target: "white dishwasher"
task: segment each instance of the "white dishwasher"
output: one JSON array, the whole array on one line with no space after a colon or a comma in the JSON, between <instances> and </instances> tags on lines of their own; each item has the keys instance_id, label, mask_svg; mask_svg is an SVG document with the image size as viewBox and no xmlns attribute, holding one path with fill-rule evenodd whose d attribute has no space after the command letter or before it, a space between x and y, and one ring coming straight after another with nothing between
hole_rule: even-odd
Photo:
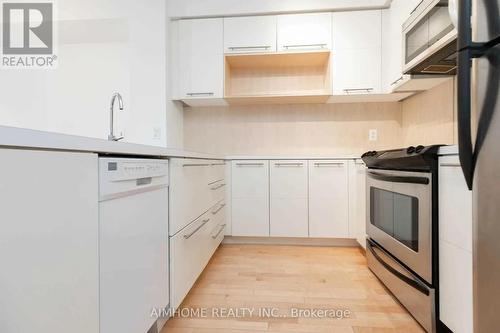
<instances>
[{"instance_id":1,"label":"white dishwasher","mask_svg":"<svg viewBox=\"0 0 500 333\"><path fill-rule=\"evenodd\" d=\"M163 309L167 307L169 298L168 261L168 161L164 160L125 158L103 158L99 158L99 231L100 333L146 333L154 325L157 318L151 315L153 309Z\"/></svg>"}]
</instances>

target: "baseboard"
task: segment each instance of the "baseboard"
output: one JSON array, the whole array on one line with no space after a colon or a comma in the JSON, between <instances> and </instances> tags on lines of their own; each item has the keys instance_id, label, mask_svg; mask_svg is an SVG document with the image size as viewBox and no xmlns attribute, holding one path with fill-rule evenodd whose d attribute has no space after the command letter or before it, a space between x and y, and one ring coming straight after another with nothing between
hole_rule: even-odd
<instances>
[{"instance_id":1,"label":"baseboard","mask_svg":"<svg viewBox=\"0 0 500 333\"><path fill-rule=\"evenodd\" d=\"M285 245L308 246L315 246L332 247L330 246L339 247L361 247L355 239L333 238L312 238L280 237L254 237L232 236L225 236L223 240L223 244L240 244L263 245Z\"/></svg>"}]
</instances>

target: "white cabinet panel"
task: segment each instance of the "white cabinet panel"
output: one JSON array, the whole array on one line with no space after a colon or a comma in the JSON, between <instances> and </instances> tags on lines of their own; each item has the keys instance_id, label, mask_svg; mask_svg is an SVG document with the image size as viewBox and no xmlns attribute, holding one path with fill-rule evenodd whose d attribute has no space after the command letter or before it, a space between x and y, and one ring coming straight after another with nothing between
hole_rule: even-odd
<instances>
[{"instance_id":1,"label":"white cabinet panel","mask_svg":"<svg viewBox=\"0 0 500 333\"><path fill-rule=\"evenodd\" d=\"M332 55L333 72L333 95L339 95L360 94L379 93L381 90L381 66L380 62L381 48L364 48L362 49L345 49L337 51Z\"/></svg>"},{"instance_id":2,"label":"white cabinet panel","mask_svg":"<svg viewBox=\"0 0 500 333\"><path fill-rule=\"evenodd\" d=\"M333 13L333 42L332 65L332 82L334 95L365 94L381 93L381 10L375 10L373 11L345 12ZM356 28L353 30L353 22L356 22Z\"/></svg>"},{"instance_id":3,"label":"white cabinet panel","mask_svg":"<svg viewBox=\"0 0 500 333\"><path fill-rule=\"evenodd\" d=\"M308 168L307 161L301 160L288 160L284 161L270 161L270 232L271 236L289 237L308 237Z\"/></svg>"},{"instance_id":4,"label":"white cabinet panel","mask_svg":"<svg viewBox=\"0 0 500 333\"><path fill-rule=\"evenodd\" d=\"M473 332L473 290L472 253L440 239L439 250L440 274L440 318L443 323L455 333L469 333Z\"/></svg>"},{"instance_id":5,"label":"white cabinet panel","mask_svg":"<svg viewBox=\"0 0 500 333\"><path fill-rule=\"evenodd\" d=\"M472 252L472 191L467 190L465 180L457 156L446 156L439 159L439 219L439 238L448 242L462 248L468 252Z\"/></svg>"},{"instance_id":6,"label":"white cabinet panel","mask_svg":"<svg viewBox=\"0 0 500 333\"><path fill-rule=\"evenodd\" d=\"M223 98L223 23L222 19L197 19L195 20L182 20L179 22L178 43L179 74L180 94L180 99L198 99Z\"/></svg>"},{"instance_id":7,"label":"white cabinet panel","mask_svg":"<svg viewBox=\"0 0 500 333\"><path fill-rule=\"evenodd\" d=\"M232 227L232 235L237 236L269 236L269 161L232 161L231 174L231 192L232 200L231 205L232 215L231 219Z\"/></svg>"},{"instance_id":8,"label":"white cabinet panel","mask_svg":"<svg viewBox=\"0 0 500 333\"><path fill-rule=\"evenodd\" d=\"M472 332L473 323L472 258L472 192L468 190L460 166L458 156L439 157L439 246L440 312L441 320L451 329L455 332Z\"/></svg>"},{"instance_id":9,"label":"white cabinet panel","mask_svg":"<svg viewBox=\"0 0 500 333\"><path fill-rule=\"evenodd\" d=\"M232 203L232 236L269 236L269 198L254 198L248 197L246 198L233 198Z\"/></svg>"},{"instance_id":10,"label":"white cabinet panel","mask_svg":"<svg viewBox=\"0 0 500 333\"><path fill-rule=\"evenodd\" d=\"M307 216L308 205L307 198L271 198L270 223L270 235L276 237L308 237L308 214Z\"/></svg>"},{"instance_id":11,"label":"white cabinet panel","mask_svg":"<svg viewBox=\"0 0 500 333\"><path fill-rule=\"evenodd\" d=\"M268 52L276 52L276 40L277 36L276 31L277 20L276 16L253 16L249 17L240 17L224 18L224 53L245 53Z\"/></svg>"},{"instance_id":12,"label":"white cabinet panel","mask_svg":"<svg viewBox=\"0 0 500 333\"><path fill-rule=\"evenodd\" d=\"M382 73L382 90L389 93L397 84L403 80L403 45L402 24L409 18L411 11L422 1L418 0L393 0L390 7L382 11L382 68L384 69Z\"/></svg>"},{"instance_id":13,"label":"white cabinet panel","mask_svg":"<svg viewBox=\"0 0 500 333\"><path fill-rule=\"evenodd\" d=\"M332 237L345 238L349 237L349 226L348 173L348 163L345 161L331 160L319 160L315 161L309 161L309 237Z\"/></svg>"},{"instance_id":14,"label":"white cabinet panel","mask_svg":"<svg viewBox=\"0 0 500 333\"><path fill-rule=\"evenodd\" d=\"M381 47L381 10L371 10L369 11L355 11L337 12L333 13L333 50L345 49L377 48Z\"/></svg>"},{"instance_id":15,"label":"white cabinet panel","mask_svg":"<svg viewBox=\"0 0 500 333\"><path fill-rule=\"evenodd\" d=\"M332 13L312 13L310 14L279 15L277 21L278 51L290 51L313 50L331 49L332 37Z\"/></svg>"},{"instance_id":16,"label":"white cabinet panel","mask_svg":"<svg viewBox=\"0 0 500 333\"><path fill-rule=\"evenodd\" d=\"M2 169L0 176L0 200L3 204L0 213L0 260L2 267L0 288L1 298L0 305L1 309L0 332L5 333L30 332L50 333L71 331L77 333L99 333L99 264L98 241L99 230L98 215L98 163L96 154L0 149L0 162Z\"/></svg>"},{"instance_id":17,"label":"white cabinet panel","mask_svg":"<svg viewBox=\"0 0 500 333\"><path fill-rule=\"evenodd\" d=\"M350 230L351 236L355 236L359 244L364 248L366 247L366 204L367 200L366 187L366 171L367 169L365 165L361 160L358 160L352 163L353 181L350 185L350 190L353 191L352 200L350 200L351 211L350 222Z\"/></svg>"}]
</instances>

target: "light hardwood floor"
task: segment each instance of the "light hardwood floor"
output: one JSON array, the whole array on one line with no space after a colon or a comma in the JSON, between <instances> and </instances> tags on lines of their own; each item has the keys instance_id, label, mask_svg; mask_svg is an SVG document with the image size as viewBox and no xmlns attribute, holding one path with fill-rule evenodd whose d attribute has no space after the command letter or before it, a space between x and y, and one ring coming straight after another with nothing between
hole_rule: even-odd
<instances>
[{"instance_id":1,"label":"light hardwood floor","mask_svg":"<svg viewBox=\"0 0 500 333\"><path fill-rule=\"evenodd\" d=\"M188 318L174 317L168 321L162 333L257 332L321 332L366 333L399 332L403 333L424 332L409 314L385 289L367 267L365 257L358 248L351 248L247 245L222 245L218 250L184 301L182 307L208 309L206 318L192 317ZM288 315L280 318L259 317L257 313L240 318L222 318L212 317L212 309L254 308L256 313L260 308L277 308L280 315ZM323 309L350 310L348 319L324 318L291 317L293 309Z\"/></svg>"}]
</instances>

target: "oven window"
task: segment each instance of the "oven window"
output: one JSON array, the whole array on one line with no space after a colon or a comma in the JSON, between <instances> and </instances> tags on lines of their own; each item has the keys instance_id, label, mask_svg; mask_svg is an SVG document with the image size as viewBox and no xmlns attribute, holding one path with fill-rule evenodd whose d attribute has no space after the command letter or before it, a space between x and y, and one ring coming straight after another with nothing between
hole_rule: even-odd
<instances>
[{"instance_id":1,"label":"oven window","mask_svg":"<svg viewBox=\"0 0 500 333\"><path fill-rule=\"evenodd\" d=\"M376 188L371 186L370 193L370 219L372 224L408 247L418 252L418 198Z\"/></svg>"}]
</instances>

